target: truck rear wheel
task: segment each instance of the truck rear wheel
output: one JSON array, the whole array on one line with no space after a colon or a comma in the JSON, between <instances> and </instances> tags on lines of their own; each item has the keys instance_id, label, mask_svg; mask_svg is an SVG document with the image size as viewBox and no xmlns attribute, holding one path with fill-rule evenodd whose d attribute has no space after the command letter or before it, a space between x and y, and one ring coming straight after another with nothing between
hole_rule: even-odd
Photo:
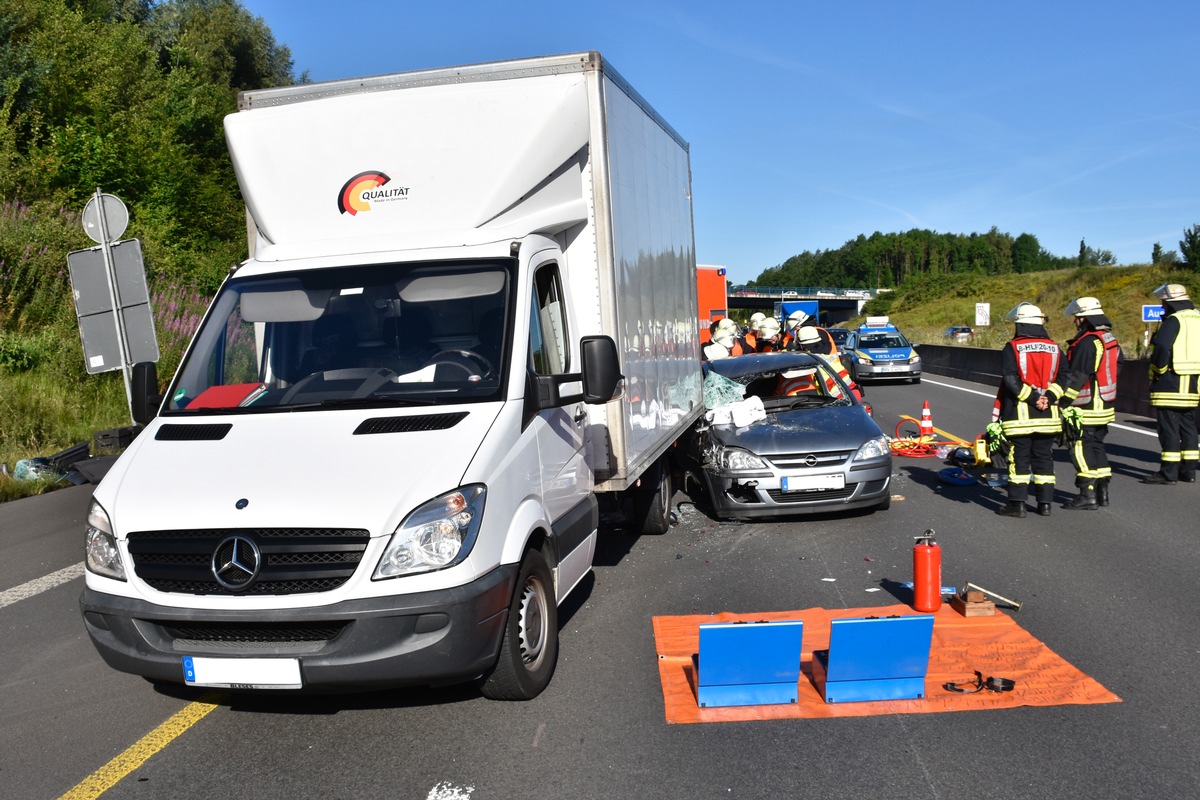
<instances>
[{"instance_id":1,"label":"truck rear wheel","mask_svg":"<svg viewBox=\"0 0 1200 800\"><path fill-rule=\"evenodd\" d=\"M635 521L643 533L653 535L665 534L670 528L671 501L674 493L672 477L670 466L664 457L651 466L642 477L642 484L636 491L634 499Z\"/></svg>"},{"instance_id":2,"label":"truck rear wheel","mask_svg":"<svg viewBox=\"0 0 1200 800\"><path fill-rule=\"evenodd\" d=\"M552 576L544 555L538 549L530 549L522 562L514 595L509 608L507 621L497 662L480 686L481 693L490 700L529 700L540 694L549 683L556 664L558 648L557 608Z\"/></svg>"}]
</instances>

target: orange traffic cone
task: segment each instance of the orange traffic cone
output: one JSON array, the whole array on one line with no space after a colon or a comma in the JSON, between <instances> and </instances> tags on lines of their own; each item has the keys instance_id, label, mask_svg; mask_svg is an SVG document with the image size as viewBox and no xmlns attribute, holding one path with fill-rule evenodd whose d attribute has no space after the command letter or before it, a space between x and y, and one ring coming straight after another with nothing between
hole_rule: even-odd
<instances>
[{"instance_id":1,"label":"orange traffic cone","mask_svg":"<svg viewBox=\"0 0 1200 800\"><path fill-rule=\"evenodd\" d=\"M920 438L924 441L933 439L934 433L929 405L927 399L923 404L920 422Z\"/></svg>"}]
</instances>

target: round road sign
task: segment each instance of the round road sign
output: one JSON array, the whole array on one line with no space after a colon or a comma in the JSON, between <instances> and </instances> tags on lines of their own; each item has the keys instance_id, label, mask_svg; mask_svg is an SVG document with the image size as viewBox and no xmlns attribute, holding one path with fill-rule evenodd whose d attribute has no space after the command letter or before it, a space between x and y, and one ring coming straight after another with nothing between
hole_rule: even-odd
<instances>
[{"instance_id":1,"label":"round road sign","mask_svg":"<svg viewBox=\"0 0 1200 800\"><path fill-rule=\"evenodd\" d=\"M101 244L115 242L125 231L129 222L128 210L122 201L114 195L98 193L90 199L84 209L82 219L85 232L93 241ZM107 226L107 237L101 223L101 209Z\"/></svg>"}]
</instances>

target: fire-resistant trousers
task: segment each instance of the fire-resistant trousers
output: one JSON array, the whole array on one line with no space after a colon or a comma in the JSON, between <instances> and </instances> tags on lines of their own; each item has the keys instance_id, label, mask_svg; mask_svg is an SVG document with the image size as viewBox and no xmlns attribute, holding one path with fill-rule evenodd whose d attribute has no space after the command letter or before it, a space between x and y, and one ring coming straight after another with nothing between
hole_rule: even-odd
<instances>
[{"instance_id":1,"label":"fire-resistant trousers","mask_svg":"<svg viewBox=\"0 0 1200 800\"><path fill-rule=\"evenodd\" d=\"M1170 480L1178 480L1181 476L1185 479L1196 477L1197 462L1200 457L1200 444L1198 440L1196 416L1196 407L1183 408L1159 406L1155 408L1157 419L1158 436L1161 449L1161 458L1160 469L1164 477Z\"/></svg>"},{"instance_id":2,"label":"fire-resistant trousers","mask_svg":"<svg viewBox=\"0 0 1200 800\"><path fill-rule=\"evenodd\" d=\"M1068 449L1076 471L1076 487L1094 487L1096 480L1111 477L1112 473L1106 453L1105 440L1108 430L1108 425L1083 426L1081 439L1071 443Z\"/></svg>"},{"instance_id":3,"label":"fire-resistant trousers","mask_svg":"<svg viewBox=\"0 0 1200 800\"><path fill-rule=\"evenodd\" d=\"M1030 482L1034 484L1037 503L1053 503L1055 484L1053 453L1056 434L1035 433L1027 435L1009 436L1012 447L1009 463L1008 499L1013 502L1023 502L1028 498Z\"/></svg>"}]
</instances>

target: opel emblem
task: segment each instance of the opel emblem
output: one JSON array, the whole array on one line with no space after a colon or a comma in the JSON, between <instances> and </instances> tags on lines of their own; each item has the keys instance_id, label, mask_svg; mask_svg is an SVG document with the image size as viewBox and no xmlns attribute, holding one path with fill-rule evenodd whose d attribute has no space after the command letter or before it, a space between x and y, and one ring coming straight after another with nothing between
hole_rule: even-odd
<instances>
[{"instance_id":1,"label":"opel emblem","mask_svg":"<svg viewBox=\"0 0 1200 800\"><path fill-rule=\"evenodd\" d=\"M257 545L247 537L240 535L231 535L220 542L213 554L211 562L212 573L218 584L230 591L241 591L249 587L257 577L262 565L262 555Z\"/></svg>"},{"instance_id":2,"label":"opel emblem","mask_svg":"<svg viewBox=\"0 0 1200 800\"><path fill-rule=\"evenodd\" d=\"M807 467L815 467L818 463L819 460L815 454L809 454L804 457L804 462Z\"/></svg>"}]
</instances>

